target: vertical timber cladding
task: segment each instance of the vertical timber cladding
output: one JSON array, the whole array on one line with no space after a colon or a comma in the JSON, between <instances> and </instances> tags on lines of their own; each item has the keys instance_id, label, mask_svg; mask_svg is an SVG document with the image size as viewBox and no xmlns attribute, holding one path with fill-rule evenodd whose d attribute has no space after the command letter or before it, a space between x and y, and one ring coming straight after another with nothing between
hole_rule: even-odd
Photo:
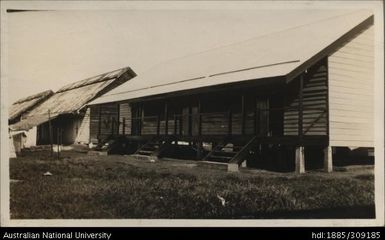
<instances>
[{"instance_id":1,"label":"vertical timber cladding","mask_svg":"<svg viewBox=\"0 0 385 240\"><path fill-rule=\"evenodd\" d=\"M119 128L119 134L124 135L130 135L131 133L131 127L132 123L131 118L131 108L129 104L130 103L122 103L120 104L119 105L119 123L120 121Z\"/></svg>"},{"instance_id":2,"label":"vertical timber cladding","mask_svg":"<svg viewBox=\"0 0 385 240\"><path fill-rule=\"evenodd\" d=\"M374 147L373 135L374 137L374 108L373 110L374 102L374 34L373 25L365 30L358 33L354 38L347 42L340 48L330 55L328 60L329 72L329 96L330 146Z\"/></svg>"},{"instance_id":3,"label":"vertical timber cladding","mask_svg":"<svg viewBox=\"0 0 385 240\"><path fill-rule=\"evenodd\" d=\"M325 58L308 69L304 76L303 97L303 135L327 135L328 130L327 115L327 93L328 89L327 64L327 60ZM298 113L299 97L299 83L298 78L289 83L286 99L286 108L284 112L284 135L298 135L299 111Z\"/></svg>"}]
</instances>

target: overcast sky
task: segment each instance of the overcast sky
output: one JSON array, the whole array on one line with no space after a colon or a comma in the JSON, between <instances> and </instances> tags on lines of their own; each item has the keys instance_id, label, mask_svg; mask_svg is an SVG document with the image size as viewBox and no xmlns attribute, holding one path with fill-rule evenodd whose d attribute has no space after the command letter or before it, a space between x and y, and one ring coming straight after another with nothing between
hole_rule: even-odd
<instances>
[{"instance_id":1,"label":"overcast sky","mask_svg":"<svg viewBox=\"0 0 385 240\"><path fill-rule=\"evenodd\" d=\"M245 9L234 10L218 9L206 10L163 10L80 10L24 12L8 13L8 65L9 101L13 102L18 99L48 89L56 90L66 84L129 65L138 75L154 65L166 60L249 39L266 33L282 30L288 21L294 26L317 20L319 16L323 17L326 11L332 16L345 12L340 10L267 10ZM297 18L298 11L306 11L306 17Z\"/></svg>"}]
</instances>

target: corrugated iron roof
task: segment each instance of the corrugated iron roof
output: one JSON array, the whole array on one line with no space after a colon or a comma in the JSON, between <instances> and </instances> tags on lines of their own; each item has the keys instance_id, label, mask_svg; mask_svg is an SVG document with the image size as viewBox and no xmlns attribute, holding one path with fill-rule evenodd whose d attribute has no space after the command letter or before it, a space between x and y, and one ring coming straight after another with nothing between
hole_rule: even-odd
<instances>
[{"instance_id":1,"label":"corrugated iron roof","mask_svg":"<svg viewBox=\"0 0 385 240\"><path fill-rule=\"evenodd\" d=\"M318 53L332 44L338 39L364 21L373 15L367 11L355 11L337 16L329 17L299 26L289 26L284 30L261 36L236 44L207 51L186 57L169 61L154 67L145 73L92 101L90 105L110 102L121 101L137 98L217 85L273 77L285 76L292 72Z\"/></svg>"},{"instance_id":2,"label":"corrugated iron roof","mask_svg":"<svg viewBox=\"0 0 385 240\"><path fill-rule=\"evenodd\" d=\"M12 104L9 108L9 121L12 121L33 108L34 107L53 94L53 91L49 90L46 90L48 91L41 92L27 97L22 99L20 99Z\"/></svg>"},{"instance_id":3,"label":"corrugated iron roof","mask_svg":"<svg viewBox=\"0 0 385 240\"><path fill-rule=\"evenodd\" d=\"M96 83L59 92L56 93L39 106L29 113L26 117L37 115L47 114L49 109L53 113L63 114L66 113L71 113L76 111L80 109L85 104L91 100L102 90L114 81L114 79L109 79L111 80L96 82Z\"/></svg>"},{"instance_id":4,"label":"corrugated iron roof","mask_svg":"<svg viewBox=\"0 0 385 240\"><path fill-rule=\"evenodd\" d=\"M95 76L73 83L66 85L59 89L56 93L64 92L65 91L72 90L76 88L82 87L93 84L98 83L109 80L118 78L129 69L125 68L121 68L123 69L119 69L109 72L105 73Z\"/></svg>"},{"instance_id":5,"label":"corrugated iron roof","mask_svg":"<svg viewBox=\"0 0 385 240\"><path fill-rule=\"evenodd\" d=\"M51 119L52 120L59 116L59 114L53 114L49 116L48 113L46 114L31 116L27 117L29 118L22 119L18 122L14 124L9 126L9 129L13 131L20 131L24 130L26 131L34 127L50 120Z\"/></svg>"},{"instance_id":6,"label":"corrugated iron roof","mask_svg":"<svg viewBox=\"0 0 385 240\"><path fill-rule=\"evenodd\" d=\"M89 102L106 90L111 84L121 84L127 81L136 75L129 67L126 67L83 80L65 86L60 89L48 99L28 113L24 117L20 122L10 126L11 129L16 130L27 130L48 120L48 112L50 112L52 118L62 114L74 113L84 107ZM120 77L127 72L128 77Z\"/></svg>"}]
</instances>

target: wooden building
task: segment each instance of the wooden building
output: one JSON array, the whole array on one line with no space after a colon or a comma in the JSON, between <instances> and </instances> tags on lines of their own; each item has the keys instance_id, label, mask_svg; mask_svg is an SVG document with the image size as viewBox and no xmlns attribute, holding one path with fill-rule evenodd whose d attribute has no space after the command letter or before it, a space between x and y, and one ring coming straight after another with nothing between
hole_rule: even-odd
<instances>
[{"instance_id":1,"label":"wooden building","mask_svg":"<svg viewBox=\"0 0 385 240\"><path fill-rule=\"evenodd\" d=\"M302 174L306 169L324 167L327 172L332 171L332 155L334 147L373 147L373 112L374 50L373 15L365 11L355 11L340 16L330 17L299 26L288 26L286 30L268 34L243 42L167 62L158 66L91 102L91 139L101 142L110 137L123 137L127 143L138 147L132 151L140 155L194 158L205 161L215 161L227 164L229 171L237 171L239 166L245 165L270 169L293 170Z\"/></svg>"},{"instance_id":2,"label":"wooden building","mask_svg":"<svg viewBox=\"0 0 385 240\"><path fill-rule=\"evenodd\" d=\"M43 145L53 143L58 143L66 145L76 143L89 143L90 110L85 107L87 103L104 94L132 78L137 75L128 67L105 73L80 81L67 85L61 88L55 93L39 105L26 114L22 116L20 121L9 126L13 131L28 130L33 128L37 128L36 145Z\"/></svg>"}]
</instances>

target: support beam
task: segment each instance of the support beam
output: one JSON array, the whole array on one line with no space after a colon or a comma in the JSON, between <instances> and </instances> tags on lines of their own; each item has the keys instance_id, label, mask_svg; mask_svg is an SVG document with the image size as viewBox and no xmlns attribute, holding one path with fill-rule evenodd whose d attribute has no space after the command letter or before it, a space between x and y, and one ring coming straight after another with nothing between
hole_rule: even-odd
<instances>
[{"instance_id":1,"label":"support beam","mask_svg":"<svg viewBox=\"0 0 385 240\"><path fill-rule=\"evenodd\" d=\"M325 146L324 153L324 170L325 172L329 172L329 173L333 171L333 167L332 154L332 148L331 146L327 146L326 148Z\"/></svg>"},{"instance_id":2,"label":"support beam","mask_svg":"<svg viewBox=\"0 0 385 240\"><path fill-rule=\"evenodd\" d=\"M183 134L183 115L180 115L179 118L179 135L182 136Z\"/></svg>"},{"instance_id":3,"label":"support beam","mask_svg":"<svg viewBox=\"0 0 385 240\"><path fill-rule=\"evenodd\" d=\"M122 122L122 134L125 135L125 133L126 121L125 117L123 117Z\"/></svg>"},{"instance_id":4,"label":"support beam","mask_svg":"<svg viewBox=\"0 0 385 240\"><path fill-rule=\"evenodd\" d=\"M177 135L177 117L174 113L174 135Z\"/></svg>"},{"instance_id":5,"label":"support beam","mask_svg":"<svg viewBox=\"0 0 385 240\"><path fill-rule=\"evenodd\" d=\"M257 98L256 101L256 135L261 135L263 134L263 130L260 129L262 129L261 123L262 125L261 116L262 116L261 111L261 107L263 110L263 107L261 105L261 100Z\"/></svg>"},{"instance_id":6,"label":"support beam","mask_svg":"<svg viewBox=\"0 0 385 240\"><path fill-rule=\"evenodd\" d=\"M113 116L111 119L111 135L114 136L115 124L115 119Z\"/></svg>"},{"instance_id":7,"label":"support beam","mask_svg":"<svg viewBox=\"0 0 385 240\"><path fill-rule=\"evenodd\" d=\"M303 72L300 76L299 83L299 89L298 110L298 132L299 142L300 146L296 147L295 154L295 170L297 174L305 173L305 157L303 143L303 91L304 79Z\"/></svg>"},{"instance_id":8,"label":"support beam","mask_svg":"<svg viewBox=\"0 0 385 240\"><path fill-rule=\"evenodd\" d=\"M140 104L140 108L139 112L140 116L139 127L140 125L139 130L139 135L142 135L142 131L144 118L144 108L143 104L144 103Z\"/></svg>"},{"instance_id":9,"label":"support beam","mask_svg":"<svg viewBox=\"0 0 385 240\"><path fill-rule=\"evenodd\" d=\"M259 118L259 115L257 111L258 103L257 105L257 101L259 100L255 99L254 104L254 120L253 118L254 122L253 121L254 129L254 135L257 135L258 133L258 129L257 131L258 125L257 119Z\"/></svg>"},{"instance_id":10,"label":"support beam","mask_svg":"<svg viewBox=\"0 0 385 240\"><path fill-rule=\"evenodd\" d=\"M158 114L157 119L157 136L161 135L160 134L160 114Z\"/></svg>"},{"instance_id":11,"label":"support beam","mask_svg":"<svg viewBox=\"0 0 385 240\"><path fill-rule=\"evenodd\" d=\"M120 118L120 104L117 104L117 111L116 126L116 135L118 136L120 133L120 123L121 125Z\"/></svg>"},{"instance_id":12,"label":"support beam","mask_svg":"<svg viewBox=\"0 0 385 240\"><path fill-rule=\"evenodd\" d=\"M99 105L99 109L98 122L98 136L97 134L98 144L99 142L101 139L100 140L101 130L101 126L102 122L101 124L102 119L101 117L102 105Z\"/></svg>"},{"instance_id":13,"label":"support beam","mask_svg":"<svg viewBox=\"0 0 385 240\"><path fill-rule=\"evenodd\" d=\"M201 102L199 98L198 100L198 136L201 136L202 127L202 123L201 108Z\"/></svg>"},{"instance_id":14,"label":"support beam","mask_svg":"<svg viewBox=\"0 0 385 240\"><path fill-rule=\"evenodd\" d=\"M50 154L52 158L53 155L53 136L51 118L51 113L49 109L48 112L48 116L49 132L50 148Z\"/></svg>"},{"instance_id":15,"label":"support beam","mask_svg":"<svg viewBox=\"0 0 385 240\"><path fill-rule=\"evenodd\" d=\"M191 104L188 108L188 135L191 136L192 136L192 119L193 121L192 112L192 107Z\"/></svg>"},{"instance_id":16,"label":"support beam","mask_svg":"<svg viewBox=\"0 0 385 240\"><path fill-rule=\"evenodd\" d=\"M165 113L164 111L165 117L165 135L168 135L168 105L166 101L165 106L165 111L164 109Z\"/></svg>"},{"instance_id":17,"label":"support beam","mask_svg":"<svg viewBox=\"0 0 385 240\"><path fill-rule=\"evenodd\" d=\"M60 133L60 129L58 126L57 131L57 160L61 159L60 158L60 137L61 131Z\"/></svg>"},{"instance_id":18,"label":"support beam","mask_svg":"<svg viewBox=\"0 0 385 240\"><path fill-rule=\"evenodd\" d=\"M242 95L241 102L241 132L243 136L245 133L245 125L246 119L245 102L245 97L246 96Z\"/></svg>"},{"instance_id":19,"label":"support beam","mask_svg":"<svg viewBox=\"0 0 385 240\"><path fill-rule=\"evenodd\" d=\"M303 137L303 92L304 78L303 74L300 75L299 86L299 93L298 110L298 134L300 142L302 145Z\"/></svg>"},{"instance_id":20,"label":"support beam","mask_svg":"<svg viewBox=\"0 0 385 240\"><path fill-rule=\"evenodd\" d=\"M196 142L197 152L197 157L196 155L197 160L201 160L203 156L203 145L201 141L197 141L199 142Z\"/></svg>"},{"instance_id":21,"label":"support beam","mask_svg":"<svg viewBox=\"0 0 385 240\"><path fill-rule=\"evenodd\" d=\"M232 135L232 111L231 106L228 111L228 134L229 136Z\"/></svg>"},{"instance_id":22,"label":"support beam","mask_svg":"<svg viewBox=\"0 0 385 240\"><path fill-rule=\"evenodd\" d=\"M304 147L302 146L298 146L300 147L296 147L295 152L295 172L298 174L305 173L305 162Z\"/></svg>"}]
</instances>

